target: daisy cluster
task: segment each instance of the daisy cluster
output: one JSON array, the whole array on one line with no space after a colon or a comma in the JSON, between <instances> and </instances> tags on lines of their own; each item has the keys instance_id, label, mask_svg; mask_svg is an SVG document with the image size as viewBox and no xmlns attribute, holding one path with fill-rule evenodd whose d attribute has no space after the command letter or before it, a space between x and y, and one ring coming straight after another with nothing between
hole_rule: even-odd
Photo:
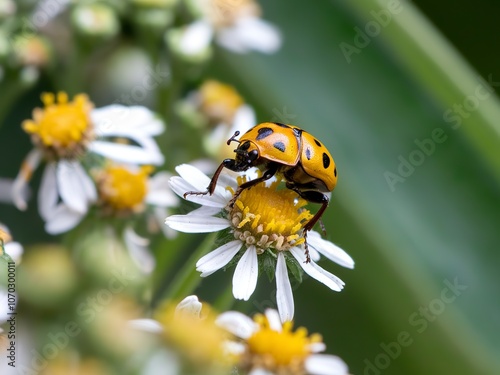
<instances>
[{"instance_id":1,"label":"daisy cluster","mask_svg":"<svg viewBox=\"0 0 500 375\"><path fill-rule=\"evenodd\" d=\"M56 1L22 2L0 1L0 87L15 87L8 99L14 102L42 86L67 90L38 92L41 101L24 111L24 120L14 128L31 143L14 162L17 171L0 177L0 202L17 207L9 225L21 247L4 224L0 224L0 266L15 263L16 293L11 297L0 279L0 349L6 341L3 329L12 309L30 324L21 325L18 333L19 368L35 374L73 374L216 375L233 373L255 375L347 374L347 365L338 357L324 353L326 346L320 334L311 334L303 327L294 328L295 305L292 286L293 277L300 283L305 273L336 293L345 288L342 280L318 264L324 258L346 268L354 268L354 260L342 249L313 230L305 232L305 224L314 217L306 200L287 188L279 175L244 190L241 185L262 176L256 168L240 174L219 168L213 194L204 194L221 159L234 158L234 149L226 141L238 132L244 133L258 123L256 113L234 87L205 75L205 67L218 47L237 53L258 52L271 55L282 46L280 29L263 18L262 7L254 0L202 0ZM249 301L257 290L259 279L265 273L276 286L276 307L249 316L230 309L236 300ZM212 307L191 294L205 277L229 268L233 276L226 293L221 290ZM4 126L5 98L0 105L0 126ZM193 234L212 233L201 245ZM0 373L11 374L2 356ZM15 306L6 311L7 301L16 300ZM39 235L34 223L39 223L44 233ZM7 34L9 43L1 43Z\"/></svg>"}]
</instances>

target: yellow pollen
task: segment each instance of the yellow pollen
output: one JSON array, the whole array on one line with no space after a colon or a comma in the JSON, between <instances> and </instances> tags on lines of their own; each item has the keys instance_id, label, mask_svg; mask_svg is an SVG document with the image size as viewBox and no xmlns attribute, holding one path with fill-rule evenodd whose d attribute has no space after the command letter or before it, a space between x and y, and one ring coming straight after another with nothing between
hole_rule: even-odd
<instances>
[{"instance_id":1,"label":"yellow pollen","mask_svg":"<svg viewBox=\"0 0 500 375\"><path fill-rule=\"evenodd\" d=\"M235 238L243 238L248 242L248 237L252 237L252 243L257 243L258 247L263 250L270 247L280 251L288 250L305 242L301 232L304 224L313 217L310 211L304 208L307 202L290 189L278 189L279 181L275 181L269 187L262 183L256 185L249 189L245 189L239 196L230 212Z\"/></svg>"},{"instance_id":2,"label":"yellow pollen","mask_svg":"<svg viewBox=\"0 0 500 375\"><path fill-rule=\"evenodd\" d=\"M232 86L224 84L215 80L208 80L200 87L199 91L201 99L201 109L203 113L209 117L210 121L216 123L223 122L227 124L231 124L235 114L239 107L244 104L244 100Z\"/></svg>"},{"instance_id":3,"label":"yellow pollen","mask_svg":"<svg viewBox=\"0 0 500 375\"><path fill-rule=\"evenodd\" d=\"M46 148L51 148L66 149L80 146L88 140L92 133L92 124L90 118L90 112L94 105L89 101L87 96L83 94L76 95L72 101L69 101L67 93L59 92L56 97L53 93L46 93L42 94L42 100L44 104L44 108L36 108L33 112L33 119L25 120L22 125L23 129L34 137L35 142ZM59 150L58 154L64 153Z\"/></svg>"},{"instance_id":4,"label":"yellow pollen","mask_svg":"<svg viewBox=\"0 0 500 375\"><path fill-rule=\"evenodd\" d=\"M141 209L148 191L148 178L153 169L151 166L143 166L137 171L132 171L126 168L119 166L112 165L107 167L97 175L96 179L98 183L100 196L103 203L108 205L112 208L119 211L128 210L136 211Z\"/></svg>"},{"instance_id":5,"label":"yellow pollen","mask_svg":"<svg viewBox=\"0 0 500 375\"><path fill-rule=\"evenodd\" d=\"M247 340L249 354L252 362L264 366L271 371L277 371L287 373L293 373L292 369L296 370L303 367L303 362L311 352L310 348L311 344L322 342L321 335L315 334L308 336L308 332L305 328L301 327L292 332L293 322L289 321L284 323L281 332L273 330L270 326L267 318L263 315L257 314L254 319L260 328Z\"/></svg>"}]
</instances>

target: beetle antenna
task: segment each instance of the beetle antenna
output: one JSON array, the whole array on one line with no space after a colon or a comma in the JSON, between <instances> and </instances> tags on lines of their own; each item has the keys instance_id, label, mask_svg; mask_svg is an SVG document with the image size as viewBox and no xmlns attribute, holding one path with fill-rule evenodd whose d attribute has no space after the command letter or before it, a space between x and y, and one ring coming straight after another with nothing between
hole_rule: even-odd
<instances>
[{"instance_id":1,"label":"beetle antenna","mask_svg":"<svg viewBox=\"0 0 500 375\"><path fill-rule=\"evenodd\" d=\"M232 141L239 143L241 142L237 140L236 141L235 137L239 136L240 132L239 131L235 131L234 135L230 138L228 139L227 144L227 146L228 144L229 146Z\"/></svg>"}]
</instances>

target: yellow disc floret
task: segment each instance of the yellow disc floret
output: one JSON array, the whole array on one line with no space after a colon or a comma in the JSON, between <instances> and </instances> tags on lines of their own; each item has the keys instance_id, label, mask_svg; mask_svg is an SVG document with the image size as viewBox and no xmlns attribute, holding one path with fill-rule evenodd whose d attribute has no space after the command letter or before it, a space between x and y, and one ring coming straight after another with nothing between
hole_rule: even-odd
<instances>
[{"instance_id":1,"label":"yellow disc floret","mask_svg":"<svg viewBox=\"0 0 500 375\"><path fill-rule=\"evenodd\" d=\"M264 183L258 184L249 189L245 189L238 197L230 213L235 238L242 240L248 245L255 245L259 254L269 247L280 251L288 250L305 242L302 232L303 224L311 219L312 215L309 210L302 207L308 203L294 192L288 189L278 189L279 181L274 181L269 187Z\"/></svg>"},{"instance_id":2,"label":"yellow disc floret","mask_svg":"<svg viewBox=\"0 0 500 375\"><path fill-rule=\"evenodd\" d=\"M219 327L215 324L216 314L208 307L204 304L199 316L187 312L177 311L172 303L168 303L159 309L155 317L161 323L164 328L164 337L171 347L173 347L195 367L202 370L200 373L213 374L218 374L229 373L228 369L238 359L234 356L230 356L224 348L224 345L230 337L227 331Z\"/></svg>"},{"instance_id":3,"label":"yellow disc floret","mask_svg":"<svg viewBox=\"0 0 500 375\"><path fill-rule=\"evenodd\" d=\"M208 80L199 88L201 111L208 117L210 121L216 124L222 121L227 124L231 124L237 109L245 102L239 94L232 86L224 84L215 80Z\"/></svg>"},{"instance_id":4,"label":"yellow disc floret","mask_svg":"<svg viewBox=\"0 0 500 375\"><path fill-rule=\"evenodd\" d=\"M137 212L142 210L146 196L148 192L148 178L153 169L151 166L143 166L136 170L131 170L125 167L116 165L109 165L101 171L96 174L96 179L101 200L104 205L112 209L113 212Z\"/></svg>"},{"instance_id":5,"label":"yellow disc floret","mask_svg":"<svg viewBox=\"0 0 500 375\"><path fill-rule=\"evenodd\" d=\"M304 374L304 360L312 353L310 345L323 342L320 334L313 334L309 336L307 330L301 327L292 332L294 322L288 321L284 323L281 332L270 327L269 321L265 315L257 314L254 319L259 327L247 341L248 349L245 357L246 365L254 368L261 367L266 369L273 373L280 374Z\"/></svg>"},{"instance_id":6,"label":"yellow disc floret","mask_svg":"<svg viewBox=\"0 0 500 375\"><path fill-rule=\"evenodd\" d=\"M25 120L22 125L23 129L28 133L32 135L33 142L44 150L48 156L63 158L73 158L81 154L86 149L87 145L94 137L93 126L90 117L90 113L93 108L93 104L89 101L87 96L83 94L76 95L72 101L69 101L67 93L59 92L56 97L53 93L43 93L42 99L45 108L36 108L33 112L33 119Z\"/></svg>"}]
</instances>

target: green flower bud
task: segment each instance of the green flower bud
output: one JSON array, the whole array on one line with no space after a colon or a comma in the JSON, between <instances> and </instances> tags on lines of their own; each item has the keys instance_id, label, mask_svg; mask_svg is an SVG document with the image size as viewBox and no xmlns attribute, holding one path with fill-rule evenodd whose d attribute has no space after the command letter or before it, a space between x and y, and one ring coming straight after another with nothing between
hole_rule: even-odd
<instances>
[{"instance_id":1,"label":"green flower bud","mask_svg":"<svg viewBox=\"0 0 500 375\"><path fill-rule=\"evenodd\" d=\"M71 14L71 20L76 30L81 36L100 39L109 39L117 35L120 30L120 23L118 17L113 9L108 5L100 3L92 3L75 6Z\"/></svg>"}]
</instances>

